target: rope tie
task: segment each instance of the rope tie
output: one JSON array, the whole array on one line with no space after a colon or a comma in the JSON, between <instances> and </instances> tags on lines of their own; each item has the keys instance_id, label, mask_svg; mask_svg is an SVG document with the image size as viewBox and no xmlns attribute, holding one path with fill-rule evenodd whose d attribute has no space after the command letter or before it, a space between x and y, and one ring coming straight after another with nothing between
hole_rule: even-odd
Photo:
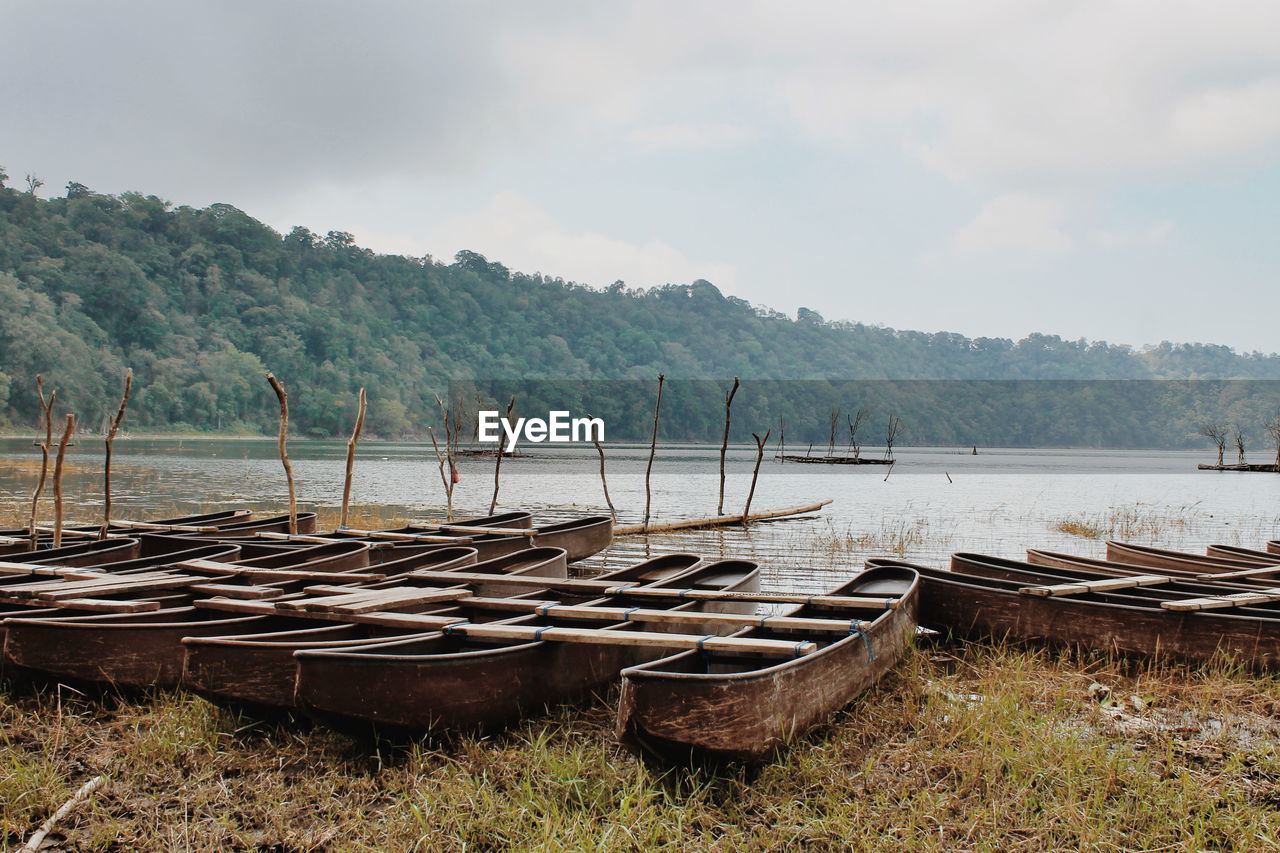
<instances>
[{"instance_id":1,"label":"rope tie","mask_svg":"<svg viewBox=\"0 0 1280 853\"><path fill-rule=\"evenodd\" d=\"M855 620L850 622L850 627L849 636L859 635L862 638L869 654L870 660L874 661L876 657L868 636L858 621Z\"/></svg>"},{"instance_id":2,"label":"rope tie","mask_svg":"<svg viewBox=\"0 0 1280 853\"><path fill-rule=\"evenodd\" d=\"M534 636L534 641L541 641L542 634L547 630L555 626L543 626L536 629Z\"/></svg>"},{"instance_id":3,"label":"rope tie","mask_svg":"<svg viewBox=\"0 0 1280 853\"><path fill-rule=\"evenodd\" d=\"M705 654L705 643L707 640L716 638L719 635L709 634L698 639L696 649L696 650Z\"/></svg>"},{"instance_id":4,"label":"rope tie","mask_svg":"<svg viewBox=\"0 0 1280 853\"><path fill-rule=\"evenodd\" d=\"M795 643L793 650L793 658L798 658L804 655L802 648L806 643L802 641Z\"/></svg>"},{"instance_id":5,"label":"rope tie","mask_svg":"<svg viewBox=\"0 0 1280 853\"><path fill-rule=\"evenodd\" d=\"M462 621L464 622L450 624L443 626L441 631L446 635L450 635L457 629L464 628L472 624L468 621Z\"/></svg>"},{"instance_id":6,"label":"rope tie","mask_svg":"<svg viewBox=\"0 0 1280 853\"><path fill-rule=\"evenodd\" d=\"M766 628L769 620L774 618L774 614L764 616L759 619L757 627L762 628Z\"/></svg>"},{"instance_id":7,"label":"rope tie","mask_svg":"<svg viewBox=\"0 0 1280 853\"><path fill-rule=\"evenodd\" d=\"M631 621L631 614L640 609L638 606L634 606L625 610L622 617L623 622L627 622Z\"/></svg>"}]
</instances>

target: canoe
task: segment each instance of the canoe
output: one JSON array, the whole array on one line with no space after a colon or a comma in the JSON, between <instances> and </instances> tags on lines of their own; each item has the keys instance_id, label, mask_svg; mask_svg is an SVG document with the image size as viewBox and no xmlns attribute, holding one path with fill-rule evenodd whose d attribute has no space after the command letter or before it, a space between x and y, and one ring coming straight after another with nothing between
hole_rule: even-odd
<instances>
[{"instance_id":1,"label":"canoe","mask_svg":"<svg viewBox=\"0 0 1280 853\"><path fill-rule=\"evenodd\" d=\"M414 734L445 731L493 731L549 706L585 699L612 681L623 667L633 664L644 651L633 647L538 641L492 641L433 631L386 643L346 649L304 650L297 651L297 704L312 717L339 730L361 736L380 733ZM739 569L734 577L727 576L716 562L680 573L681 587L697 586L712 577L718 589L758 588L758 567L743 561L732 561ZM554 625L605 630L632 630L637 623L604 623L593 620L576 621L530 615L511 618L510 623L538 627ZM681 604L673 599L668 606L686 610L697 609L697 603ZM615 603L606 597L588 602L594 604ZM661 654L650 649L648 658Z\"/></svg>"},{"instance_id":2,"label":"canoe","mask_svg":"<svg viewBox=\"0 0 1280 853\"><path fill-rule=\"evenodd\" d=\"M248 520L219 526L215 535L220 538L252 536L260 532L289 532L289 515L284 514ZM297 534L314 534L316 523L316 514L312 512L299 512L296 517L297 521ZM155 535L181 537L191 535L180 531L172 531Z\"/></svg>"},{"instance_id":3,"label":"canoe","mask_svg":"<svg viewBox=\"0 0 1280 853\"><path fill-rule=\"evenodd\" d=\"M458 537L458 543L478 549L481 561L533 547L557 547L567 550L569 563L594 555L612 544L612 519L608 516L590 516L584 518L531 528L528 534L519 536L498 534L472 535L457 534L412 525L380 532L409 536L438 537L443 536ZM342 530L323 535L341 538L367 538L360 533ZM449 543L437 543L435 547L450 547Z\"/></svg>"},{"instance_id":4,"label":"canoe","mask_svg":"<svg viewBox=\"0 0 1280 853\"><path fill-rule=\"evenodd\" d=\"M1221 569L1207 570L1203 568L1174 568L1166 567L1157 569L1149 566L1095 559L1037 549L1027 549L1027 562L1035 566L1073 570L1116 576L1157 574L1182 578L1193 581L1203 576L1230 573ZM1280 573L1273 575L1263 575L1253 578L1235 578L1228 581L1212 581L1216 584L1233 584L1241 589L1274 587L1280 585ZM1246 568L1260 568L1265 567L1260 565Z\"/></svg>"},{"instance_id":5,"label":"canoe","mask_svg":"<svg viewBox=\"0 0 1280 853\"><path fill-rule=\"evenodd\" d=\"M273 617L229 615L192 606L190 595L179 595L173 606L137 614L98 614L87 616L8 617L3 621L6 631L4 658L6 664L22 671L87 682L136 687L177 685L184 661L182 637L228 634L244 625L267 631L290 627L284 619L271 621ZM352 542L315 546L290 554L238 561L239 566L329 572L340 582L343 572L366 567L368 551L363 543ZM265 584L287 590L298 587L301 582L289 581ZM234 577L218 582L235 583Z\"/></svg>"},{"instance_id":6,"label":"canoe","mask_svg":"<svg viewBox=\"0 0 1280 853\"><path fill-rule=\"evenodd\" d=\"M1107 541L1107 560L1158 569L1184 569L1203 572L1240 570L1267 564L1256 559L1215 557L1173 551L1135 544Z\"/></svg>"},{"instance_id":7,"label":"canoe","mask_svg":"<svg viewBox=\"0 0 1280 853\"><path fill-rule=\"evenodd\" d=\"M217 512L152 520L133 525L125 524L112 524L107 530L108 535L125 536L138 533L143 528L184 527L217 527L249 520L252 516L250 510L238 509ZM0 554L11 553L28 549L27 545L5 541L18 538L29 544L31 531L27 528L0 530ZM97 538L101 532L100 525L77 524L63 528L63 536L77 542L89 537ZM39 547L51 547L52 533L41 529L38 535Z\"/></svg>"},{"instance_id":8,"label":"canoe","mask_svg":"<svg viewBox=\"0 0 1280 853\"><path fill-rule=\"evenodd\" d=\"M1241 611L1178 612L1161 609L1157 588L1045 598L1018 593L1022 587L1065 582L1064 578L1089 579L1107 576L1050 569L982 555L956 554L949 571L879 558L869 561L867 565L899 565L917 569L921 578L918 616L920 624L962 639L1024 642L1091 649L1134 656L1166 656L1203 663L1221 652L1253 666L1270 666L1280 659L1280 620L1243 615Z\"/></svg>"},{"instance_id":9,"label":"canoe","mask_svg":"<svg viewBox=\"0 0 1280 853\"><path fill-rule=\"evenodd\" d=\"M5 562L56 565L68 567L86 567L104 563L135 559L140 556L140 539L131 537L114 537L51 548L3 554L0 560Z\"/></svg>"},{"instance_id":10,"label":"canoe","mask_svg":"<svg viewBox=\"0 0 1280 853\"><path fill-rule=\"evenodd\" d=\"M1219 544L1207 546L1206 555L1212 558L1228 558L1257 560L1262 565L1273 565L1280 564L1280 554L1262 550L1251 549L1237 546Z\"/></svg>"},{"instance_id":11,"label":"canoe","mask_svg":"<svg viewBox=\"0 0 1280 853\"><path fill-rule=\"evenodd\" d=\"M308 619L301 613L294 628L282 631L184 639L186 662L183 685L216 703L241 705L261 714L294 707L296 672L294 650L337 648L370 642L381 642L418 632L403 629ZM542 555L521 552L476 565L474 548L438 549L379 567L382 572L401 574L424 569L437 571L466 567L467 571L564 577L564 551L558 548L556 554ZM655 583L683 573L701 561L696 555L676 554L657 558L599 576L603 579L627 582ZM433 605L411 611L437 613L461 612L459 608ZM404 583L403 578L369 585L365 588L386 588ZM521 594L545 597L521 589ZM500 588L486 594L502 593Z\"/></svg>"},{"instance_id":12,"label":"canoe","mask_svg":"<svg viewBox=\"0 0 1280 853\"><path fill-rule=\"evenodd\" d=\"M1266 545L1266 551L1273 554L1280 554L1280 540L1271 540Z\"/></svg>"},{"instance_id":13,"label":"canoe","mask_svg":"<svg viewBox=\"0 0 1280 853\"><path fill-rule=\"evenodd\" d=\"M40 618L73 615L80 609L75 603L70 602L56 606L40 605L33 601L11 601L0 603L0 660L2 660L7 632L3 620L8 617ZM106 573L126 575L132 572L147 570L170 562L174 558L166 557L160 558L142 558L93 566L94 570ZM225 561L236 557L239 549L233 545L213 545L189 550L173 557L184 559L204 559ZM5 586L31 581L29 576L0 576L0 596L4 595ZM180 602L182 594L159 593L148 597L160 601ZM104 596L109 599L126 598L122 596Z\"/></svg>"},{"instance_id":14,"label":"canoe","mask_svg":"<svg viewBox=\"0 0 1280 853\"><path fill-rule=\"evenodd\" d=\"M767 760L788 743L851 702L900 660L915 633L918 575L910 568L887 566L866 571L831 592L836 595L896 595L901 602L894 610L801 606L785 612L788 616L867 621L861 632L822 636L819 651L784 661L693 651L683 652L624 670L614 733L631 750L664 763L741 761L755 763ZM797 639L797 633L764 628L750 629L734 636L781 640Z\"/></svg>"}]
</instances>

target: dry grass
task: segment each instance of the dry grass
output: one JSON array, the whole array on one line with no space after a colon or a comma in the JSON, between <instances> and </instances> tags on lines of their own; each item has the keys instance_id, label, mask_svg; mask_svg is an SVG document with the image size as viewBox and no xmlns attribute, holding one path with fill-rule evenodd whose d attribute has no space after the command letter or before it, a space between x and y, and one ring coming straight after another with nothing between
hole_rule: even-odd
<instances>
[{"instance_id":1,"label":"dry grass","mask_svg":"<svg viewBox=\"0 0 1280 853\"><path fill-rule=\"evenodd\" d=\"M1174 667L1131 668L1114 661L981 646L920 650L828 727L756 774L741 770L655 775L612 743L609 705L557 712L500 736L372 752L324 730L251 722L178 692L124 700L8 685L0 695L0 840L15 844L92 774L107 773L112 786L66 822L67 850L407 851L412 850L778 850L1275 850L1275 810L1280 801L1280 764L1275 717L1280 698L1277 682L1218 667L1203 672ZM1095 683L1109 687L1111 700L1100 704Z\"/></svg>"},{"instance_id":2,"label":"dry grass","mask_svg":"<svg viewBox=\"0 0 1280 853\"><path fill-rule=\"evenodd\" d=\"M930 533L928 520L921 518L911 519L884 519L879 529L854 532L852 527L842 532L832 531L829 535L821 537L815 544L819 550L828 554L855 554L864 553L904 555L930 541L934 546L939 545L939 537Z\"/></svg>"},{"instance_id":3,"label":"dry grass","mask_svg":"<svg viewBox=\"0 0 1280 853\"><path fill-rule=\"evenodd\" d=\"M1158 542L1163 538L1180 535L1201 521L1201 514L1194 504L1177 507L1156 506L1139 502L1132 505L1112 507L1101 513L1082 513L1051 525L1051 529L1066 534L1092 539L1118 539L1127 541Z\"/></svg>"}]
</instances>

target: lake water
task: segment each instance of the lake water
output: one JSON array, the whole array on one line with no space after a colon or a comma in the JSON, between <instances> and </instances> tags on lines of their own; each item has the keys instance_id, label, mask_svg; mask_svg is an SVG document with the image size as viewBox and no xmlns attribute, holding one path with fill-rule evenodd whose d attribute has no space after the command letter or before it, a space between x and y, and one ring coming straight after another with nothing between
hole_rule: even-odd
<instances>
[{"instance_id":1,"label":"lake water","mask_svg":"<svg viewBox=\"0 0 1280 853\"><path fill-rule=\"evenodd\" d=\"M810 518L728 529L622 540L590 565L622 564L650 554L678 550L757 559L763 564L765 588L811 590L825 587L868 556L889 553L941 565L952 551L971 550L1018 558L1030 546L1101 557L1104 542L1057 531L1061 522L1078 521L1118 538L1196 551L1213 542L1257 547L1280 534L1280 475L1196 471L1196 462L1212 461L1207 452L981 449L903 448L894 467L779 464L767 452L752 505L755 510L832 498L834 503ZM244 505L263 510L283 508L288 493L273 439L121 440L115 446L113 501L121 517L143 518L169 512ZM593 447L538 446L503 461L499 509L526 508L547 519L606 511ZM388 504L423 520L443 517L443 490L435 457L429 443L362 442L353 485L354 504ZM652 519L659 520L715 515L718 485L718 447L669 445L660 447L652 472ZM345 442L292 440L289 445L302 506L336 506L341 499ZM101 504L101 440L83 435L71 451L64 488L70 519L95 519ZM641 520L648 447L612 444L606 448L609 489L622 524ZM40 459L30 440L0 439L0 500L15 512L29 501ZM493 489L494 458L461 458L454 505L465 514L485 514ZM726 476L726 512L741 511L750 482L755 447L731 447Z\"/></svg>"}]
</instances>

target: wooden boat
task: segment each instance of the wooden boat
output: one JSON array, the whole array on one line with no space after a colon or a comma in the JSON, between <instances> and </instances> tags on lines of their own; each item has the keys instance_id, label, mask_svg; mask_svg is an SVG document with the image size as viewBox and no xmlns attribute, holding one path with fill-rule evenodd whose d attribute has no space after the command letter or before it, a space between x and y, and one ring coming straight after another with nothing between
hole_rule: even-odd
<instances>
[{"instance_id":1,"label":"wooden boat","mask_svg":"<svg viewBox=\"0 0 1280 853\"><path fill-rule=\"evenodd\" d=\"M62 546L58 548L46 548L33 551L27 550L4 554L0 559L5 562L56 565L67 567L87 567L99 564L134 559L140 556L140 540L132 537L117 537Z\"/></svg>"},{"instance_id":2,"label":"wooden boat","mask_svg":"<svg viewBox=\"0 0 1280 853\"><path fill-rule=\"evenodd\" d=\"M289 532L289 515L284 514L249 520L219 526L215 535L219 538L227 538L251 536L263 532ZM299 512L296 517L298 534L314 534L316 523L316 514L312 512ZM155 534L179 537L190 536L182 531Z\"/></svg>"},{"instance_id":3,"label":"wooden boat","mask_svg":"<svg viewBox=\"0 0 1280 853\"><path fill-rule=\"evenodd\" d=\"M13 576L0 576L0 661L2 661L7 631L2 620L8 617L41 618L72 615L89 608L82 602L73 601L51 606L4 596L7 587L31 581L31 576L17 575ZM122 576L154 568L177 559L201 559L227 561L236 558L239 548L234 545L215 545L188 550L172 557L154 558L142 558L91 567L96 571ZM157 601L166 601L172 604L183 603L183 594L158 594L152 598ZM106 596L108 600L125 598L120 596Z\"/></svg>"},{"instance_id":4,"label":"wooden boat","mask_svg":"<svg viewBox=\"0 0 1280 853\"><path fill-rule=\"evenodd\" d=\"M918 579L914 570L896 565L870 569L833 591L833 595L891 595L900 599L896 609L884 610L800 606L787 613L792 616L866 621L860 631L823 637L820 650L791 660L762 659L696 651L683 652L623 670L615 730L622 743L640 754L671 764L692 760L761 762L850 702L898 662L914 636ZM765 626L735 635L772 639L796 639L796 632L773 630Z\"/></svg>"},{"instance_id":5,"label":"wooden boat","mask_svg":"<svg viewBox=\"0 0 1280 853\"><path fill-rule=\"evenodd\" d=\"M1266 551L1273 554L1280 554L1280 539L1269 541L1266 545Z\"/></svg>"},{"instance_id":6,"label":"wooden boat","mask_svg":"<svg viewBox=\"0 0 1280 853\"><path fill-rule=\"evenodd\" d=\"M246 521L251 518L251 510L239 509L137 522L116 521L106 531L109 536L125 536L134 535L143 530L161 530L178 527L213 528ZM14 553L29 549L31 532L28 528L0 530L0 554ZM103 533L100 525L75 524L63 527L63 537L73 542L97 538ZM37 548L52 547L52 528L37 528Z\"/></svg>"},{"instance_id":7,"label":"wooden boat","mask_svg":"<svg viewBox=\"0 0 1280 853\"><path fill-rule=\"evenodd\" d=\"M306 613L299 613L294 628L281 631L183 639L186 650L184 685L214 702L248 707L258 713L275 713L295 707L296 667L292 653L302 649L331 649L383 642L423 632L364 624L308 619ZM412 582L411 572L428 569L437 571L465 567L468 572L490 572L496 574L566 577L564 549L536 549L476 564L474 548L440 549L381 566L380 571L397 574L395 578L363 588L390 588ZM696 555L678 554L662 556L599 576L617 582L657 583L682 575L701 561ZM521 594L546 598L522 588L517 591L495 584L476 589L477 594L490 595ZM464 607L429 605L409 611L442 614L463 612ZM478 619L484 614L469 614Z\"/></svg>"},{"instance_id":8,"label":"wooden boat","mask_svg":"<svg viewBox=\"0 0 1280 853\"><path fill-rule=\"evenodd\" d=\"M962 639L1030 642L1144 656L1169 656L1203 663L1221 653L1253 666L1272 666L1280 659L1280 619L1246 614L1248 608L1226 611L1170 611L1159 606L1170 597L1158 587L1046 597L1019 593L1022 588L1109 577L1078 571L1055 570L1009 560L973 554L955 554L949 571L879 558L868 561L868 566L897 565L915 568L921 576L919 623Z\"/></svg>"},{"instance_id":9,"label":"wooden boat","mask_svg":"<svg viewBox=\"0 0 1280 853\"><path fill-rule=\"evenodd\" d=\"M612 542L612 519L608 516L590 516L580 519L529 528L530 533L519 535L506 535L499 533L478 535L457 533L439 529L435 524L422 527L413 525L378 532L408 537L418 536L424 541L443 536L458 537L456 542L434 543L439 547L449 547L454 544L477 548L481 561L533 547L557 547L567 550L569 562L574 562L593 555L607 548ZM348 530L339 530L325 536L348 538L370 538L361 533Z\"/></svg>"},{"instance_id":10,"label":"wooden boat","mask_svg":"<svg viewBox=\"0 0 1280 853\"><path fill-rule=\"evenodd\" d=\"M622 667L634 663L641 652L633 647L535 641L491 641L440 632L429 632L382 644L346 649L306 649L297 651L297 702L310 716L340 730L359 735L394 732L419 734L427 731L494 730L548 706L585 699L615 678ZM758 567L743 561L733 561L738 568L735 578L728 577L717 563L697 566L678 576L682 587L712 582L723 591L758 586ZM636 624L554 619L530 614L505 621L528 626L572 626L608 631L633 629ZM672 601L672 608L695 609L697 604ZM588 603L605 605L613 600L597 598Z\"/></svg>"},{"instance_id":11,"label":"wooden boat","mask_svg":"<svg viewBox=\"0 0 1280 853\"><path fill-rule=\"evenodd\" d=\"M273 623L261 616L232 616L191 606L189 594L158 610L131 614L97 614L88 616L16 617L5 618L6 640L4 651L6 664L22 671L82 681L134 687L177 685L184 659L182 641L183 637L224 635L244 627L260 625L262 631L287 628L288 622ZM332 573L335 580L368 565L368 550L363 543L352 542L316 546L285 555L275 555L236 563L250 568ZM299 582L266 583L287 592Z\"/></svg>"},{"instance_id":12,"label":"wooden boat","mask_svg":"<svg viewBox=\"0 0 1280 853\"><path fill-rule=\"evenodd\" d=\"M1184 569L1203 572L1239 570L1265 564L1256 559L1240 558L1213 557L1166 550L1153 547L1112 541L1107 541L1107 560L1158 569Z\"/></svg>"},{"instance_id":13,"label":"wooden boat","mask_svg":"<svg viewBox=\"0 0 1280 853\"><path fill-rule=\"evenodd\" d=\"M1027 549L1027 562L1036 566L1081 571L1102 575L1123 576L1158 574L1182 578L1192 581L1200 580L1220 582L1204 576L1227 575L1234 573L1220 568L1210 570L1202 568L1165 568L1155 569L1149 566L1088 558L1037 549ZM1262 574L1255 577L1232 577L1229 582L1243 589L1280 586L1280 570L1275 574ZM1249 568L1263 568L1263 565Z\"/></svg>"},{"instance_id":14,"label":"wooden boat","mask_svg":"<svg viewBox=\"0 0 1280 853\"><path fill-rule=\"evenodd\" d=\"M1212 558L1227 558L1257 560L1260 565L1273 565L1280 564L1280 554L1262 550L1251 549L1238 546L1226 545L1211 545L1206 547L1206 555Z\"/></svg>"}]
</instances>

